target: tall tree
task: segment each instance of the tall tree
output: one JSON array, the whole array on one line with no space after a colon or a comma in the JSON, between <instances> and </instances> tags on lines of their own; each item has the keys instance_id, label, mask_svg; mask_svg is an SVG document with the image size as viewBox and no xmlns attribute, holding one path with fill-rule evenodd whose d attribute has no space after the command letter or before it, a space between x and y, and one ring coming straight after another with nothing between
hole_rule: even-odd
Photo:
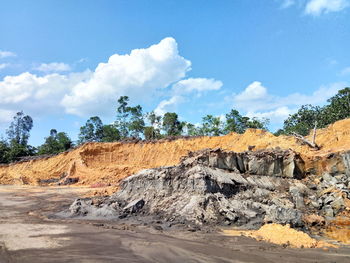
<instances>
[{"instance_id":1,"label":"tall tree","mask_svg":"<svg viewBox=\"0 0 350 263\"><path fill-rule=\"evenodd\" d=\"M0 139L0 163L8 163L9 159L8 161L8 153L10 149L9 146L5 140Z\"/></svg>"},{"instance_id":2,"label":"tall tree","mask_svg":"<svg viewBox=\"0 0 350 263\"><path fill-rule=\"evenodd\" d=\"M345 89L339 90L337 94L329 99L328 98L329 105L325 106L323 114L323 119L325 124L327 125L336 121L350 117L350 88L346 87Z\"/></svg>"},{"instance_id":3,"label":"tall tree","mask_svg":"<svg viewBox=\"0 0 350 263\"><path fill-rule=\"evenodd\" d=\"M115 124L120 133L121 138L125 138L129 136L128 123L127 118L128 120L129 112L127 104L128 106L129 97L127 96L121 96L118 100L119 105L117 109L117 118Z\"/></svg>"},{"instance_id":4,"label":"tall tree","mask_svg":"<svg viewBox=\"0 0 350 263\"><path fill-rule=\"evenodd\" d=\"M309 131L313 128L314 128L315 123L317 120L319 127L324 125L323 124L323 110L321 107L317 106L307 105L303 105L295 114L289 115L289 116L284 122L284 128L283 126L284 133L289 134L293 132L297 133L303 136L308 135Z\"/></svg>"},{"instance_id":5,"label":"tall tree","mask_svg":"<svg viewBox=\"0 0 350 263\"><path fill-rule=\"evenodd\" d=\"M141 133L143 133L145 125L144 118L143 120L142 107L139 105L138 105L134 107L127 107L127 112L129 112L130 118L130 119L127 126L131 136L139 138Z\"/></svg>"},{"instance_id":6,"label":"tall tree","mask_svg":"<svg viewBox=\"0 0 350 263\"><path fill-rule=\"evenodd\" d=\"M25 115L22 110L21 112L17 112L12 121L7 131L6 130L8 137L9 141L12 142L25 146L28 144L28 140L30 136L30 130L31 130L33 126L33 122L32 118L28 115Z\"/></svg>"},{"instance_id":7,"label":"tall tree","mask_svg":"<svg viewBox=\"0 0 350 263\"><path fill-rule=\"evenodd\" d=\"M160 139L162 136L160 132L160 130L162 122L162 118L161 116L157 116L154 111L153 111L146 114L146 118L148 121L150 125L151 126L148 126L144 127L144 136L146 140L149 140Z\"/></svg>"},{"instance_id":8,"label":"tall tree","mask_svg":"<svg viewBox=\"0 0 350 263\"><path fill-rule=\"evenodd\" d=\"M79 139L79 144L87 142L101 142L103 137L103 124L101 120L98 116L94 116L87 120L86 124L80 128Z\"/></svg>"},{"instance_id":9,"label":"tall tree","mask_svg":"<svg viewBox=\"0 0 350 263\"><path fill-rule=\"evenodd\" d=\"M225 115L226 117L226 122L224 130L225 133L235 132L238 133L244 133L247 127L246 128L246 124L249 119L248 117L243 117L237 110L233 109L230 112Z\"/></svg>"},{"instance_id":10,"label":"tall tree","mask_svg":"<svg viewBox=\"0 0 350 263\"><path fill-rule=\"evenodd\" d=\"M220 117L215 117L212 115L208 115L202 118L202 124L200 128L199 127L199 132L201 135L214 136L218 136L223 134L223 127Z\"/></svg>"},{"instance_id":11,"label":"tall tree","mask_svg":"<svg viewBox=\"0 0 350 263\"><path fill-rule=\"evenodd\" d=\"M162 127L166 135L171 136L177 136L181 135L184 125L184 123L178 120L178 115L175 113L170 113L168 112L164 114L163 118Z\"/></svg>"},{"instance_id":12,"label":"tall tree","mask_svg":"<svg viewBox=\"0 0 350 263\"><path fill-rule=\"evenodd\" d=\"M66 133L62 132L58 133L56 129L51 129L50 132L50 136L46 137L45 139L45 143L38 148L38 154L42 155L43 154L55 154L66 151L66 150L70 149L73 145L72 141L71 140Z\"/></svg>"},{"instance_id":13,"label":"tall tree","mask_svg":"<svg viewBox=\"0 0 350 263\"><path fill-rule=\"evenodd\" d=\"M120 140L120 134L118 129L113 125L103 125L103 136L101 141L104 142L114 142Z\"/></svg>"}]
</instances>

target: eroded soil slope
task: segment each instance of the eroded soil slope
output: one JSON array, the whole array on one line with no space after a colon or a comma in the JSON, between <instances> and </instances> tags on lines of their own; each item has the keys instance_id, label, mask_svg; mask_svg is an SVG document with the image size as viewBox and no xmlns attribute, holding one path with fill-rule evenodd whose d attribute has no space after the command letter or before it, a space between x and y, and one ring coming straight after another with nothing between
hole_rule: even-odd
<instances>
[{"instance_id":1,"label":"eroded soil slope","mask_svg":"<svg viewBox=\"0 0 350 263\"><path fill-rule=\"evenodd\" d=\"M241 135L233 133L225 136L215 137L200 137L189 139L181 139L169 141L164 140L156 142L104 143L88 143L74 150L53 157L34 160L8 165L0 166L0 184L19 184L42 185L60 182L75 182L80 185L91 185L96 184L106 185L110 184L115 185L122 179L143 169L178 164L181 157L186 155L190 151L195 151L207 148L220 148L224 150L239 152L246 151L250 145L255 150L271 148L291 149L300 154L305 163L305 171L312 174L321 174L326 171L331 172L345 173L350 167L350 119L335 122L327 128L318 130L316 140L317 144L321 146L320 150L316 151L301 143L291 136L281 136L277 137L268 132L250 129Z\"/></svg>"}]
</instances>

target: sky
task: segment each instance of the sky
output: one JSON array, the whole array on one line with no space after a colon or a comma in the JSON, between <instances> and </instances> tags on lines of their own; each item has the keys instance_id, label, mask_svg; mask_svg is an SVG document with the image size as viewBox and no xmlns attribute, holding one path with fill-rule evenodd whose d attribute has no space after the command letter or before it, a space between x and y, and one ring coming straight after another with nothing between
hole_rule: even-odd
<instances>
[{"instance_id":1,"label":"sky","mask_svg":"<svg viewBox=\"0 0 350 263\"><path fill-rule=\"evenodd\" d=\"M30 143L36 146L42 144L52 128L68 133L72 139L76 140L80 128L90 116L100 116L104 123L113 123L116 115L117 99L124 95L129 96L131 105L140 104L146 113L153 110L158 114L177 112L182 120L198 124L207 113L222 117L233 108L250 117L269 118L272 132L283 126L283 120L304 104L323 105L340 89L350 85L350 19L350 0L189 0L74 0L38 0L32 1L0 0L0 135L4 135L15 113L22 110L33 118L34 122Z\"/></svg>"}]
</instances>

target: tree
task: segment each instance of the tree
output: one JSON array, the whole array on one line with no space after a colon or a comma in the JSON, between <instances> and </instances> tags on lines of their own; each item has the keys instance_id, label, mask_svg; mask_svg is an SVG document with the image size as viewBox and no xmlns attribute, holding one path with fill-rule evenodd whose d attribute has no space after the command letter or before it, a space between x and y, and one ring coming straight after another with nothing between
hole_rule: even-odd
<instances>
[{"instance_id":1,"label":"tree","mask_svg":"<svg viewBox=\"0 0 350 263\"><path fill-rule=\"evenodd\" d=\"M128 137L129 133L127 119L129 115L128 109L127 104L128 106L129 97L127 96L121 96L118 100L119 105L117 109L117 119L115 123L116 126L120 133L121 138L125 138Z\"/></svg>"},{"instance_id":2,"label":"tree","mask_svg":"<svg viewBox=\"0 0 350 263\"><path fill-rule=\"evenodd\" d=\"M259 119L255 117L252 118L247 120L246 124L246 128L260 129L267 130L268 130L268 126L270 122L270 120L266 118Z\"/></svg>"},{"instance_id":3,"label":"tree","mask_svg":"<svg viewBox=\"0 0 350 263\"><path fill-rule=\"evenodd\" d=\"M38 148L38 153L39 155L46 154L55 154L66 151L71 148L73 144L71 140L66 133L62 132L58 133L56 129L51 129L50 132L50 136L46 137L45 139L45 143Z\"/></svg>"},{"instance_id":4,"label":"tree","mask_svg":"<svg viewBox=\"0 0 350 263\"><path fill-rule=\"evenodd\" d=\"M17 161L21 159L21 157L32 156L36 154L36 148L29 145L25 145L18 143L14 140L12 140L9 144L9 150L7 153L5 157L8 161L8 162L12 162Z\"/></svg>"},{"instance_id":5,"label":"tree","mask_svg":"<svg viewBox=\"0 0 350 263\"><path fill-rule=\"evenodd\" d=\"M113 125L103 125L103 131L102 142L112 142L120 140L120 134L118 129Z\"/></svg>"},{"instance_id":6,"label":"tree","mask_svg":"<svg viewBox=\"0 0 350 263\"><path fill-rule=\"evenodd\" d=\"M285 134L297 133L303 136L304 136L308 135L309 131L314 128L314 127L316 120L319 126L317 127L320 127L324 125L323 116L323 110L321 107L317 106L307 105L303 105L295 114L289 115L289 117L284 121L284 125L283 129Z\"/></svg>"},{"instance_id":7,"label":"tree","mask_svg":"<svg viewBox=\"0 0 350 263\"><path fill-rule=\"evenodd\" d=\"M220 117L215 117L212 115L208 115L202 118L202 124L200 128L199 129L199 134L201 135L214 136L218 136L223 134L222 121L221 123Z\"/></svg>"},{"instance_id":8,"label":"tree","mask_svg":"<svg viewBox=\"0 0 350 263\"><path fill-rule=\"evenodd\" d=\"M127 107L127 113L128 111L130 115L130 119L127 125L129 131L131 136L139 138L141 133L143 133L145 125L144 118L143 120L142 107L139 105L138 105L134 107Z\"/></svg>"},{"instance_id":9,"label":"tree","mask_svg":"<svg viewBox=\"0 0 350 263\"><path fill-rule=\"evenodd\" d=\"M157 116L154 111L153 111L146 114L146 118L149 122L150 126L148 126L144 127L144 136L146 140L153 140L162 138L160 131L162 121L162 117L161 116Z\"/></svg>"},{"instance_id":10,"label":"tree","mask_svg":"<svg viewBox=\"0 0 350 263\"><path fill-rule=\"evenodd\" d=\"M325 106L324 110L323 115L324 124L327 125L336 121L350 117L350 88L348 87L338 91L338 93L334 96L327 100L330 104L326 106Z\"/></svg>"},{"instance_id":11,"label":"tree","mask_svg":"<svg viewBox=\"0 0 350 263\"><path fill-rule=\"evenodd\" d=\"M80 128L79 139L79 144L81 144L87 142L101 142L103 137L103 124L101 120L98 116L93 116L95 117L92 117L87 121L85 125Z\"/></svg>"},{"instance_id":12,"label":"tree","mask_svg":"<svg viewBox=\"0 0 350 263\"><path fill-rule=\"evenodd\" d=\"M186 134L189 136L197 136L201 134L200 130L195 125L191 123L185 123L184 127L186 131Z\"/></svg>"},{"instance_id":13,"label":"tree","mask_svg":"<svg viewBox=\"0 0 350 263\"><path fill-rule=\"evenodd\" d=\"M128 107L129 96L121 96L118 100L119 105L117 109L117 119L115 124L118 129L120 133L121 138L126 138L130 136L136 137L140 137L140 136L144 131L145 123L143 117L142 110L142 106L138 105L134 107Z\"/></svg>"},{"instance_id":14,"label":"tree","mask_svg":"<svg viewBox=\"0 0 350 263\"><path fill-rule=\"evenodd\" d=\"M176 113L172 113L166 112L163 117L162 128L167 136L177 136L181 135L183 129L184 123L179 121L178 119L178 115Z\"/></svg>"},{"instance_id":15,"label":"tree","mask_svg":"<svg viewBox=\"0 0 350 263\"><path fill-rule=\"evenodd\" d=\"M6 132L8 136L9 141L12 142L26 146L28 142L28 140L30 136L30 130L31 130L33 126L33 122L32 118L28 115L25 115L22 110L21 112L17 112L13 119L13 120L10 125L10 126Z\"/></svg>"},{"instance_id":16,"label":"tree","mask_svg":"<svg viewBox=\"0 0 350 263\"><path fill-rule=\"evenodd\" d=\"M8 153L10 149L6 141L4 140L0 140L0 163L8 163L9 159L8 161Z\"/></svg>"}]
</instances>

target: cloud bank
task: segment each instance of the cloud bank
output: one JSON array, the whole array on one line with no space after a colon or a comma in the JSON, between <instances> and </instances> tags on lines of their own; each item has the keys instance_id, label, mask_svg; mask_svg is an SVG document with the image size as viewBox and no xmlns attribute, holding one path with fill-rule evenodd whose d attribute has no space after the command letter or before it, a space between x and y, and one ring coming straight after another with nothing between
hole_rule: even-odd
<instances>
[{"instance_id":1,"label":"cloud bank","mask_svg":"<svg viewBox=\"0 0 350 263\"><path fill-rule=\"evenodd\" d=\"M96 115L104 116L114 114L114 109L119 96L126 95L138 101L150 99L159 99L159 93L168 94L169 99L161 102L158 107L160 112L173 105L185 101L184 94L200 94L206 91L214 91L220 89L223 83L214 79L198 78L191 78L185 79L186 75L191 69L191 62L179 54L177 43L174 38L168 37L158 43L147 48L133 50L128 54L123 55L115 54L110 57L107 62L98 64L95 70L87 70L83 72L70 73L64 74L60 73L71 69L69 65L58 62L43 64L34 69L45 73L42 76L28 72L23 73L16 76L6 76L0 83L0 122L8 121L8 114L22 109L29 114L40 116L44 114L60 113L64 112L70 114L85 117Z\"/></svg>"},{"instance_id":2,"label":"cloud bank","mask_svg":"<svg viewBox=\"0 0 350 263\"><path fill-rule=\"evenodd\" d=\"M247 116L252 117L267 118L271 119L271 124L281 125L288 116L293 113L302 105L308 104L319 105L326 103L327 99L334 95L341 89L348 85L344 82L334 83L326 86L322 86L311 94L310 95L295 93L284 96L279 96L271 94L266 87L259 81L255 81L247 86L242 92L226 98L232 105L235 108L247 113Z\"/></svg>"}]
</instances>

